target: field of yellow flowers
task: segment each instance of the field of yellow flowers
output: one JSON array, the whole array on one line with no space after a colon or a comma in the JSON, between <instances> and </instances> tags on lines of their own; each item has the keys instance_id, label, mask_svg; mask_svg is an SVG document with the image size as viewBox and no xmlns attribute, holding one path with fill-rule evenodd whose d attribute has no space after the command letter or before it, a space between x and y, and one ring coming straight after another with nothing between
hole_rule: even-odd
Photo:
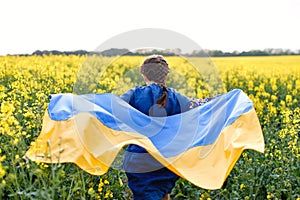
<instances>
[{"instance_id":1,"label":"field of yellow flowers","mask_svg":"<svg viewBox=\"0 0 300 200\"><path fill-rule=\"evenodd\" d=\"M86 173L73 164L48 164L31 162L23 157L26 151L39 134L41 128L43 116L48 103L50 94L61 93L85 93L90 92L94 93L111 92L118 95L130 88L135 83L141 83L142 79L136 72L144 57L123 57L113 60L111 58L89 59L85 56L55 56L30 56L26 57L10 56L0 56L0 199L131 199L131 193L126 183L126 178L123 172L113 168L106 174L102 176L93 176ZM179 180L172 193L173 199L300 199L300 161L299 157L300 113L300 56L272 56L268 57L241 57L213 58L212 61L217 68L223 85L210 91L201 76L193 69L185 59L178 57L166 57L173 71L169 86L173 87L190 97L201 98L211 95L213 91L222 92L237 88L242 89L253 101L264 133L266 149L264 154L248 150L244 152L221 189L211 191L198 188L184 180ZM89 66L99 65L99 68L87 67L82 71L82 64Z\"/></svg>"}]
</instances>

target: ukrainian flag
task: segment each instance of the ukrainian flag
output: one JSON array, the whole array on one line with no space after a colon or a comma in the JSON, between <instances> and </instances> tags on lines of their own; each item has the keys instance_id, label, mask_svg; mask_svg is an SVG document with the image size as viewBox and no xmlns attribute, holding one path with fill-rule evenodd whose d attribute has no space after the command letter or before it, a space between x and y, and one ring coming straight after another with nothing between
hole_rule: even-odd
<instances>
[{"instance_id":1,"label":"ukrainian flag","mask_svg":"<svg viewBox=\"0 0 300 200\"><path fill-rule=\"evenodd\" d=\"M220 189L244 149L252 149L260 152L264 152L264 140L261 128L252 102L243 91L236 89L221 95L203 105L180 114L164 117L150 117L140 112L117 96L109 93L80 95L70 94L56 94L52 96L44 117L42 130L39 136L27 152L25 156L34 161L50 163L74 163L87 172L94 175L101 175L106 173L121 149L127 144L135 144L145 148L151 155L163 165L181 177L200 187L208 189Z\"/></svg>"}]
</instances>

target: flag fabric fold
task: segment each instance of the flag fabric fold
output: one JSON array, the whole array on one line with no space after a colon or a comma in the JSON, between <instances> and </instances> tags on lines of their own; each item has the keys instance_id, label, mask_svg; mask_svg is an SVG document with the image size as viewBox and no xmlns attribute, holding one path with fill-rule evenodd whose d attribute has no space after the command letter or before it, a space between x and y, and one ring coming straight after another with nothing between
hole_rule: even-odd
<instances>
[{"instance_id":1,"label":"flag fabric fold","mask_svg":"<svg viewBox=\"0 0 300 200\"><path fill-rule=\"evenodd\" d=\"M205 104L180 114L164 117L150 117L133 108L119 97L109 93L80 95L70 94L56 94L51 96L50 102L44 116L43 125L40 135L25 154L26 157L34 161L53 163L74 163L87 172L94 175L101 175L106 173L121 149L128 144L136 144L144 148L157 160L166 167L183 178L200 187L208 189L220 189L244 149L252 149L260 152L264 152L264 140L260 125L252 102L242 90L236 89L224 94L220 95Z\"/></svg>"}]
</instances>

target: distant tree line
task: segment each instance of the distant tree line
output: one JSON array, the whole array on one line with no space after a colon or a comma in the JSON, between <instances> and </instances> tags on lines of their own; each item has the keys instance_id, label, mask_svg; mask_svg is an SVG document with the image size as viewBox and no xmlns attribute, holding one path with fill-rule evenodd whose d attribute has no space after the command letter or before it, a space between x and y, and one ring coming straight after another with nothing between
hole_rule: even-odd
<instances>
[{"instance_id":1,"label":"distant tree line","mask_svg":"<svg viewBox=\"0 0 300 200\"><path fill-rule=\"evenodd\" d=\"M124 55L135 56L139 55L140 56L145 56L155 54L160 54L165 56L169 56L180 55L190 57L204 57L208 56L213 57L218 57L241 56L260 56L283 55L300 55L300 49L298 50L292 51L288 49L281 49L279 48L275 49L271 48L262 50L254 50L238 52L239 51L228 52L224 52L220 50L195 50L190 53L182 53L181 49L178 48L174 49L159 50L155 49L140 49L133 52L125 48L112 48L107 50L101 51L88 51L84 50L68 51L62 51L52 50L50 51L46 50L42 51L38 50L30 54L17 54L20 56L24 56L37 55L41 56L46 55L94 55L113 56Z\"/></svg>"},{"instance_id":2,"label":"distant tree line","mask_svg":"<svg viewBox=\"0 0 300 200\"><path fill-rule=\"evenodd\" d=\"M281 55L300 55L300 49L295 51L292 51L288 49L276 49L268 48L270 49L258 50L254 50L238 52L239 51L228 52L224 52L220 50L202 50L194 51L190 54L187 54L187 56L192 56L199 57L208 55L212 57L217 57L236 56L262 56Z\"/></svg>"}]
</instances>

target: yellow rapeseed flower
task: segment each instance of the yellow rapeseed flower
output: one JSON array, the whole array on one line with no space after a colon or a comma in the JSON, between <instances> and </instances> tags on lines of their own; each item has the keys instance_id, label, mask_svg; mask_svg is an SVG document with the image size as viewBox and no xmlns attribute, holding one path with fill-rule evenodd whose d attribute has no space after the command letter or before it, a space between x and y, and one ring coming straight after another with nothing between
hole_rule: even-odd
<instances>
[{"instance_id":1,"label":"yellow rapeseed flower","mask_svg":"<svg viewBox=\"0 0 300 200\"><path fill-rule=\"evenodd\" d=\"M246 187L245 186L242 182L242 184L240 184L240 190L242 190Z\"/></svg>"}]
</instances>

